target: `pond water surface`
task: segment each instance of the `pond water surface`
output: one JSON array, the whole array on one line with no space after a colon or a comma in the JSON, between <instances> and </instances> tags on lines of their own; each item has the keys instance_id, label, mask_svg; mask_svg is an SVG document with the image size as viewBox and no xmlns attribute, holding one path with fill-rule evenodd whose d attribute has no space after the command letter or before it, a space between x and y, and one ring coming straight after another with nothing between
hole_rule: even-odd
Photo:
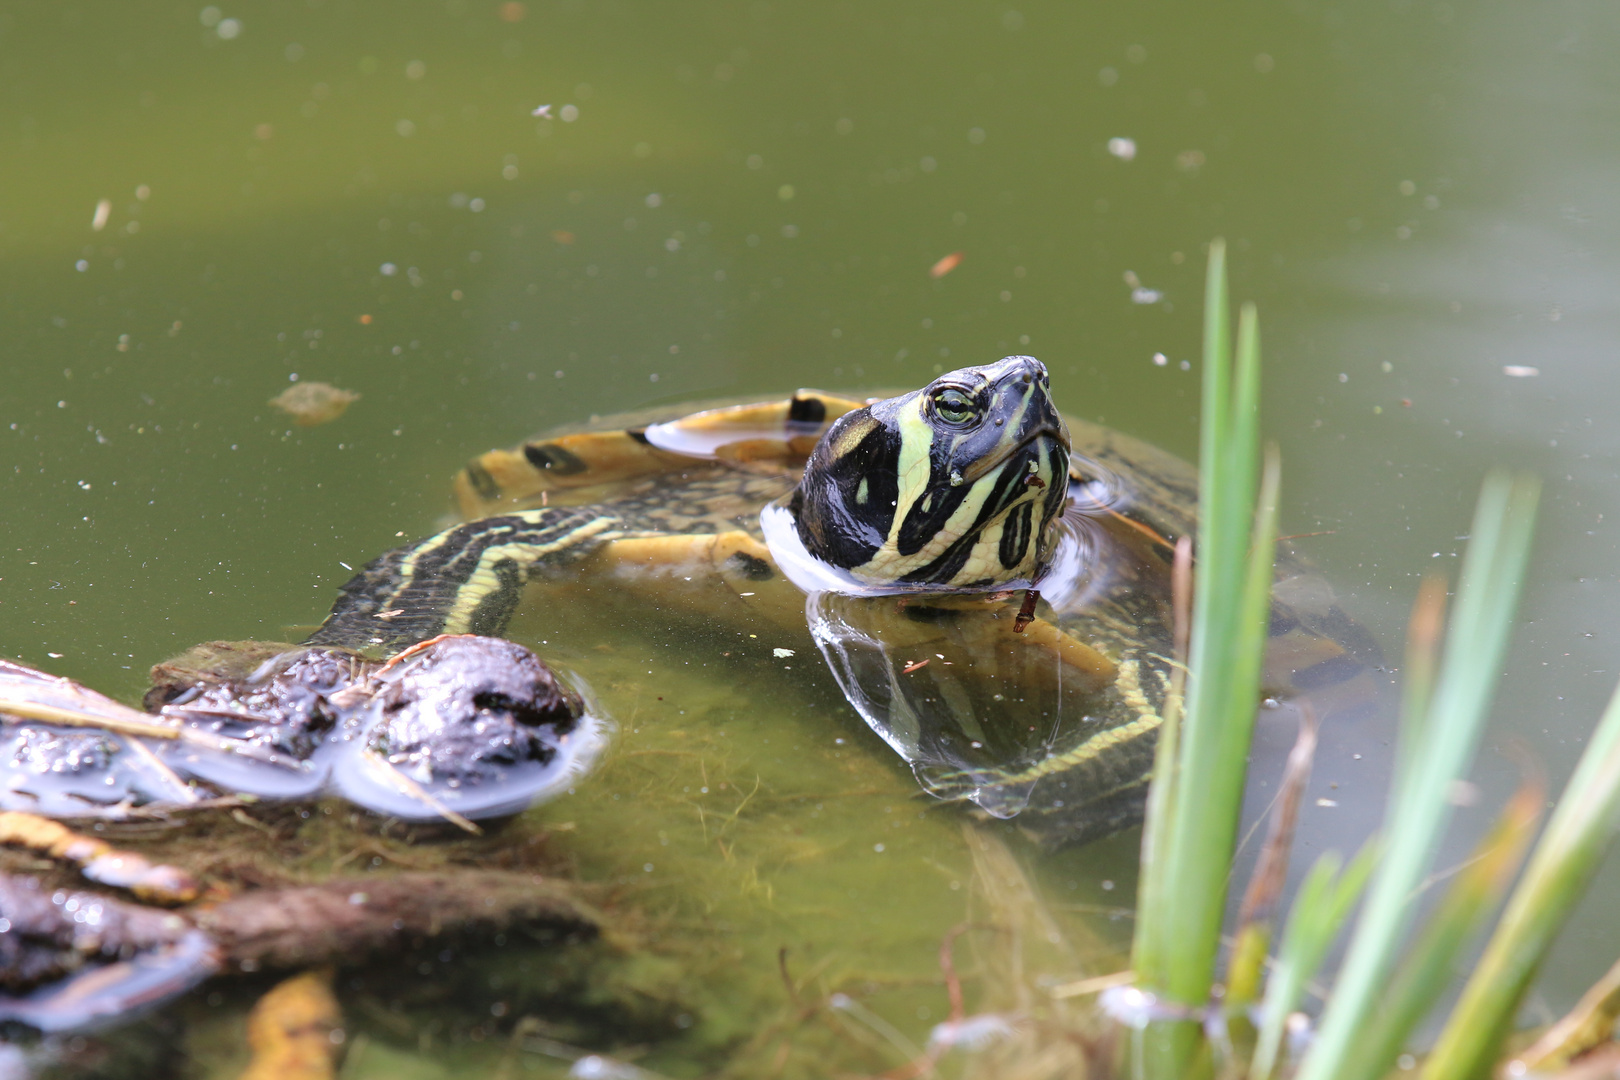
<instances>
[{"instance_id":1,"label":"pond water surface","mask_svg":"<svg viewBox=\"0 0 1620 1080\"><path fill-rule=\"evenodd\" d=\"M134 700L152 663L205 639L283 639L321 620L352 566L445 520L450 476L472 455L565 421L692 398L919 386L940 371L1024 351L1044 360L1061 407L1191 457L1196 446L1197 348L1205 244L1226 236L1236 295L1260 302L1267 360L1265 427L1284 455L1285 526L1392 657L1421 574L1454 571L1479 478L1492 463L1536 468L1548 483L1534 573L1478 778L1482 798L1459 816L1457 851L1516 780L1507 748L1526 745L1561 783L1616 678L1620 242L1618 17L1600 4L1288 3L1220 12L1196 5L352 2L141 3L0 5L0 501L0 653ZM713 633L580 599L512 631L592 684L620 731L599 772L525 821L558 860L638 913L638 948L602 1001L652 1000L645 1017L577 1016L524 985L523 950L421 962L419 988L349 988L350 1076L561 1075L568 1065L533 1049L536 1038L625 1052L667 1075L879 1073L904 1059L865 1023L828 1020L797 1040L779 950L803 995L845 994L918 1043L947 1012L937 947L953 925L984 916L987 855L962 836L961 819L920 801L908 772L848 707L802 637ZM1137 835L1043 858L1016 846L1063 943L1044 958L1055 974L1103 974L1125 965ZM1302 847L1364 832L1381 812L1383 727L1373 722L1320 761ZM1567 1006L1620 952L1620 866L1610 866L1536 989L1531 1017ZM184 1002L195 1075L234 1075L247 990ZM361 395L336 422L299 429L266 403L296 380L323 380ZM451 988L457 1017L435 1026L432 987Z\"/></svg>"}]
</instances>

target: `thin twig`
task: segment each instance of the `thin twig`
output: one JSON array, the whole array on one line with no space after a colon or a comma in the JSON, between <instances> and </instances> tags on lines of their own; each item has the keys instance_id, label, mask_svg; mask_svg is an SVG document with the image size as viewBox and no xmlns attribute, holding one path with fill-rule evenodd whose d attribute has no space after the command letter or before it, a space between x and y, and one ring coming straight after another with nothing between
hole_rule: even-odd
<instances>
[{"instance_id":1,"label":"thin twig","mask_svg":"<svg viewBox=\"0 0 1620 1080\"><path fill-rule=\"evenodd\" d=\"M1083 979L1052 987L1048 992L1051 997L1060 999L1097 993L1110 988L1129 985L1136 981L1136 974L1132 969Z\"/></svg>"},{"instance_id":2,"label":"thin twig","mask_svg":"<svg viewBox=\"0 0 1620 1080\"><path fill-rule=\"evenodd\" d=\"M83 809L52 815L57 819L66 821L87 820L117 823L139 821L152 821L175 824L172 819L189 811L206 811L252 805L259 801L256 796L236 794L211 798L202 798L193 803L181 803L158 801L137 806L127 801L105 806L88 805Z\"/></svg>"},{"instance_id":3,"label":"thin twig","mask_svg":"<svg viewBox=\"0 0 1620 1080\"><path fill-rule=\"evenodd\" d=\"M150 748L138 739L131 738L126 744L145 765L160 776L177 795L177 801L189 805L197 803L200 798L191 787Z\"/></svg>"},{"instance_id":4,"label":"thin twig","mask_svg":"<svg viewBox=\"0 0 1620 1080\"><path fill-rule=\"evenodd\" d=\"M781 976L792 1004L797 1008L802 1008L802 1002L796 985L789 972L787 961L788 949L785 945L778 950L778 964Z\"/></svg>"},{"instance_id":5,"label":"thin twig","mask_svg":"<svg viewBox=\"0 0 1620 1080\"><path fill-rule=\"evenodd\" d=\"M447 806L398 769L380 754L368 747L362 750L363 757L392 780L401 792L420 801L445 819L473 835L482 835L482 828Z\"/></svg>"},{"instance_id":6,"label":"thin twig","mask_svg":"<svg viewBox=\"0 0 1620 1080\"><path fill-rule=\"evenodd\" d=\"M1287 761L1275 810L1257 863L1240 907L1238 926L1245 926L1257 920L1268 920L1285 880L1299 811L1312 769L1317 742L1317 718L1309 703L1301 704L1299 731Z\"/></svg>"},{"instance_id":7,"label":"thin twig","mask_svg":"<svg viewBox=\"0 0 1620 1080\"><path fill-rule=\"evenodd\" d=\"M452 638L472 636L473 635L441 634L432 638L413 644L390 658L374 675L380 676L405 660L441 642Z\"/></svg>"},{"instance_id":8,"label":"thin twig","mask_svg":"<svg viewBox=\"0 0 1620 1080\"><path fill-rule=\"evenodd\" d=\"M964 922L950 928L942 938L939 951L939 962L948 993L950 1010L948 1020L953 1023L960 1022L965 1014L964 1000L960 980L955 969L953 952L954 942L959 935L973 928L975 924Z\"/></svg>"},{"instance_id":9,"label":"thin twig","mask_svg":"<svg viewBox=\"0 0 1620 1080\"><path fill-rule=\"evenodd\" d=\"M4 698L0 698L0 713L65 726L95 728L120 734L171 740L181 739L181 728L177 725L120 717L103 716L35 702Z\"/></svg>"}]
</instances>

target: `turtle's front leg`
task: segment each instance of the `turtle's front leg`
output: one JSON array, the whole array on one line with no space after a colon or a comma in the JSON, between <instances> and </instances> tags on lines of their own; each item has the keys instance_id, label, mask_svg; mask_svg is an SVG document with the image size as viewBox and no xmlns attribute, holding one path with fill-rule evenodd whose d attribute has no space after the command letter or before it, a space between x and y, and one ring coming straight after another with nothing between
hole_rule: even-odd
<instances>
[{"instance_id":1,"label":"turtle's front leg","mask_svg":"<svg viewBox=\"0 0 1620 1080\"><path fill-rule=\"evenodd\" d=\"M582 569L582 574L609 574L634 593L660 598L689 613L706 608L709 615L720 620L737 619L739 598L750 609L791 630L802 633L804 625L804 595L779 572L767 546L740 529L727 532L618 539L603 546Z\"/></svg>"}]
</instances>

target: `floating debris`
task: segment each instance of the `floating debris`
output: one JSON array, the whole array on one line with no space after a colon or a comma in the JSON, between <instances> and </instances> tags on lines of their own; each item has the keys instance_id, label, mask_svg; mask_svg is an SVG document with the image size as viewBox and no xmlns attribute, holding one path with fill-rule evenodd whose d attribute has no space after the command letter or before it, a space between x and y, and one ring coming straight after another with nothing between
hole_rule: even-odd
<instances>
[{"instance_id":1,"label":"floating debris","mask_svg":"<svg viewBox=\"0 0 1620 1080\"><path fill-rule=\"evenodd\" d=\"M551 110L553 106L549 104L543 104L534 109L531 114L534 117L546 119L551 119Z\"/></svg>"},{"instance_id":2,"label":"floating debris","mask_svg":"<svg viewBox=\"0 0 1620 1080\"><path fill-rule=\"evenodd\" d=\"M268 403L288 413L296 425L307 427L321 425L338 419L360 395L355 392L340 389L323 382L297 382Z\"/></svg>"},{"instance_id":3,"label":"floating debris","mask_svg":"<svg viewBox=\"0 0 1620 1080\"><path fill-rule=\"evenodd\" d=\"M959 1020L941 1022L931 1030L928 1042L929 1055L936 1057L948 1049L959 1049L970 1051L980 1050L996 1042L1012 1038L1017 1032L1017 1017L987 1013L967 1016Z\"/></svg>"},{"instance_id":4,"label":"floating debris","mask_svg":"<svg viewBox=\"0 0 1620 1080\"><path fill-rule=\"evenodd\" d=\"M135 799L188 803L196 797L171 771L153 760L151 755L132 752L130 735L175 742L184 736L179 726L119 704L76 683L16 663L0 660L0 809L32 812L52 816L73 816Z\"/></svg>"},{"instance_id":5,"label":"floating debris","mask_svg":"<svg viewBox=\"0 0 1620 1080\"><path fill-rule=\"evenodd\" d=\"M1136 1030L1143 1030L1152 1022L1203 1020L1202 1011L1164 1000L1134 985L1109 987L1101 993L1098 1000L1101 1011L1117 1022Z\"/></svg>"},{"instance_id":6,"label":"floating debris","mask_svg":"<svg viewBox=\"0 0 1620 1080\"><path fill-rule=\"evenodd\" d=\"M105 228L110 218L113 203L108 199L100 199L96 205L91 224L92 231L99 231Z\"/></svg>"},{"instance_id":7,"label":"floating debris","mask_svg":"<svg viewBox=\"0 0 1620 1080\"><path fill-rule=\"evenodd\" d=\"M958 251L947 255L937 261L930 269L929 273L932 278L937 279L941 278L955 269L961 264L965 256L963 252Z\"/></svg>"},{"instance_id":8,"label":"floating debris","mask_svg":"<svg viewBox=\"0 0 1620 1080\"><path fill-rule=\"evenodd\" d=\"M1539 367L1520 365L1504 365L1503 370L1504 375L1511 377L1522 378L1539 376L1540 371Z\"/></svg>"},{"instance_id":9,"label":"floating debris","mask_svg":"<svg viewBox=\"0 0 1620 1080\"><path fill-rule=\"evenodd\" d=\"M601 1055L589 1054L576 1060L570 1068L567 1075L575 1080L656 1080L657 1075L632 1064Z\"/></svg>"},{"instance_id":10,"label":"floating debris","mask_svg":"<svg viewBox=\"0 0 1620 1080\"><path fill-rule=\"evenodd\" d=\"M468 635L443 638L378 672L368 709L368 729L361 754L347 754L335 764L334 785L349 800L407 820L455 819L454 814L480 819L517 812L570 784L593 758L600 736L578 692L562 684L530 650L506 640Z\"/></svg>"},{"instance_id":11,"label":"floating debris","mask_svg":"<svg viewBox=\"0 0 1620 1080\"><path fill-rule=\"evenodd\" d=\"M1130 161L1134 159L1137 153L1137 147L1134 139L1122 137L1115 137L1108 140L1107 149L1110 154L1123 161Z\"/></svg>"},{"instance_id":12,"label":"floating debris","mask_svg":"<svg viewBox=\"0 0 1620 1080\"><path fill-rule=\"evenodd\" d=\"M584 686L561 682L530 650L502 639L450 634L421 643L385 664L346 649L259 642L209 642L154 668L143 714L66 680L0 660L0 809L61 817L118 815L144 803L194 804L207 788L271 799L308 799L330 789L368 810L413 821L447 820L476 833L470 820L516 813L570 785L593 763L610 727L589 707ZM103 882L125 885L115 874L157 889L167 868L112 865L99 858L116 852L73 848L95 864ZM41 845L73 845L73 833L41 839Z\"/></svg>"},{"instance_id":13,"label":"floating debris","mask_svg":"<svg viewBox=\"0 0 1620 1080\"><path fill-rule=\"evenodd\" d=\"M1131 299L1133 303L1141 305L1150 305L1160 302L1164 296L1163 292L1159 290L1146 288L1135 273L1130 270L1125 270L1123 277L1124 281L1132 290Z\"/></svg>"}]
</instances>

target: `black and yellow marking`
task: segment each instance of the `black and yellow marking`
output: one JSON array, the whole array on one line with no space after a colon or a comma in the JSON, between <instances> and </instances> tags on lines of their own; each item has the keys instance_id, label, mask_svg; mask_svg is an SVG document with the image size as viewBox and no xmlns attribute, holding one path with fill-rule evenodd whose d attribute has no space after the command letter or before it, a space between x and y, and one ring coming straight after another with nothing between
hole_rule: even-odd
<instances>
[{"instance_id":1,"label":"black and yellow marking","mask_svg":"<svg viewBox=\"0 0 1620 1080\"><path fill-rule=\"evenodd\" d=\"M342 588L342 595L321 627L308 639L307 644L344 646L369 651L392 652L444 632L501 635L517 606L523 586L535 575L582 558L619 535L617 518L588 509L547 508L479 519L387 553L372 561Z\"/></svg>"}]
</instances>

